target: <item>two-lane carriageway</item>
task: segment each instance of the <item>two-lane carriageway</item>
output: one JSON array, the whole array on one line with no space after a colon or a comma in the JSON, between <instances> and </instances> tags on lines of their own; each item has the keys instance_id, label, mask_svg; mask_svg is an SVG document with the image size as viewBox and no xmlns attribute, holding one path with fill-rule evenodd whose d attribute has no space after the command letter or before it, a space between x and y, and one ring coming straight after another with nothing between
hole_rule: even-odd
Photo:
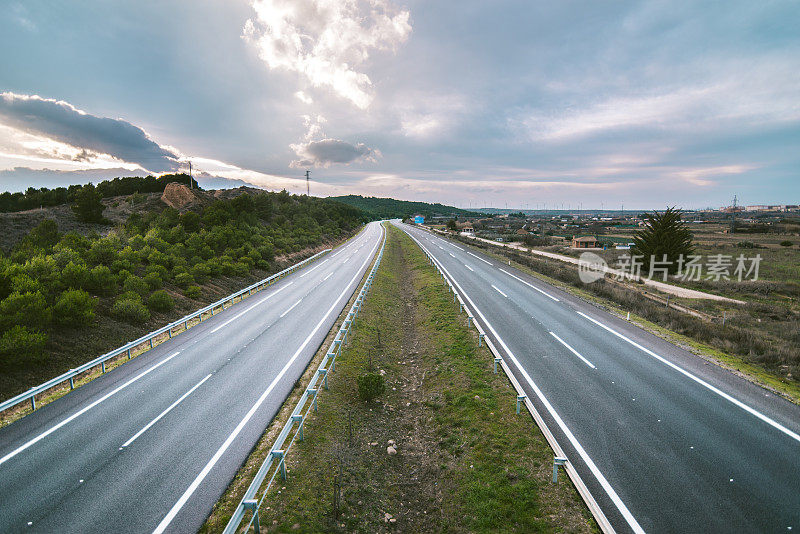
<instances>
[{"instance_id":1,"label":"two-lane carriageway","mask_svg":"<svg viewBox=\"0 0 800 534\"><path fill-rule=\"evenodd\" d=\"M469 309L497 347L616 531L681 533L782 532L800 531L800 407L791 403L628 322L480 252L415 227L396 223L433 256L461 293Z\"/></svg>"},{"instance_id":2,"label":"two-lane carriageway","mask_svg":"<svg viewBox=\"0 0 800 534\"><path fill-rule=\"evenodd\" d=\"M371 223L355 238L302 269L82 387L0 430L0 532L196 532L292 389L360 283L385 234L379 223Z\"/></svg>"}]
</instances>

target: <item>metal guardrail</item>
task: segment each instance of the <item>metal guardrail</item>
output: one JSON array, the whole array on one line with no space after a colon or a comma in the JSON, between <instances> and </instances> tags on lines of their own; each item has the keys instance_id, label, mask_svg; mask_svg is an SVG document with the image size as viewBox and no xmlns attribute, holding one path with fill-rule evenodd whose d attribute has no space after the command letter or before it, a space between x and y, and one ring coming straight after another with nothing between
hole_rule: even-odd
<instances>
[{"instance_id":1,"label":"metal guardrail","mask_svg":"<svg viewBox=\"0 0 800 534\"><path fill-rule=\"evenodd\" d=\"M304 421L312 408L316 411L320 387L318 385L321 380L323 389L328 389L328 374L335 371L335 362L347 340L347 336L363 304L366 295L371 287L383 255L386 239L386 232L384 229L384 239L373 266L367 278L318 367L275 441L268 454L245 493L222 534L233 534L238 530L247 511L252 511L252 516L245 529L247 532L252 525L256 534L260 533L259 511L279 471L284 481L286 477L285 461L286 455L296 440L303 440ZM258 492L273 466L275 467L260 498L257 497ZM294 433L287 445L287 439L294 429Z\"/></svg>"},{"instance_id":2,"label":"metal guardrail","mask_svg":"<svg viewBox=\"0 0 800 534\"><path fill-rule=\"evenodd\" d=\"M459 303L459 310L466 313L469 327L474 326L479 335L479 345L485 343L494 357L494 372L497 373L498 363L517 392L516 410L519 414L522 403L526 407L547 440L554 453L553 478L553 484L557 482L557 468L562 466L596 520L602 532L608 534L613 534L615 530L590 492L573 465L569 460L541 415L528 397L522 386L513 373L502 354L470 311L459 290L446 273L445 269L420 241L406 231L407 235L414 240L427 257L430 264L436 268L442 279L448 286L453 295L454 303Z\"/></svg>"},{"instance_id":3,"label":"metal guardrail","mask_svg":"<svg viewBox=\"0 0 800 534\"><path fill-rule=\"evenodd\" d=\"M40 394L68 380L70 384L70 389L74 389L74 378L79 375L95 367L100 366L104 374L106 371L105 362L126 352L129 360L132 356L131 351L140 345L149 342L151 349L153 345L153 339L165 333L171 338L176 327L183 325L184 330L188 329L188 322L198 317L202 323L204 313L210 313L213 317L215 309L221 307L225 310L225 305L238 297L242 300L245 294L250 295L254 291L259 291L321 256L332 249L326 249L273 275L211 304L169 324L145 335L82 365L1 403L0 404L0 413L27 400L31 401L31 409L36 410L36 403L35 396Z\"/></svg>"}]
</instances>

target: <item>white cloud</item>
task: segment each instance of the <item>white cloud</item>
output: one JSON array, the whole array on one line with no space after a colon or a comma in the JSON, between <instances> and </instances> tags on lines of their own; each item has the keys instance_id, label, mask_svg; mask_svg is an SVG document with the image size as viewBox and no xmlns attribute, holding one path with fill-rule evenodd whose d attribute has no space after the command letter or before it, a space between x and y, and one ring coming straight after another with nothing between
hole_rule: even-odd
<instances>
[{"instance_id":1,"label":"white cloud","mask_svg":"<svg viewBox=\"0 0 800 534\"><path fill-rule=\"evenodd\" d=\"M271 69L284 69L302 74L315 88L328 87L363 110L372 102L372 81L362 69L373 51L393 51L408 38L411 31L408 11L396 8L387 0L255 0L251 3L256 15L245 23L243 37L257 48L259 56Z\"/></svg>"}]
</instances>

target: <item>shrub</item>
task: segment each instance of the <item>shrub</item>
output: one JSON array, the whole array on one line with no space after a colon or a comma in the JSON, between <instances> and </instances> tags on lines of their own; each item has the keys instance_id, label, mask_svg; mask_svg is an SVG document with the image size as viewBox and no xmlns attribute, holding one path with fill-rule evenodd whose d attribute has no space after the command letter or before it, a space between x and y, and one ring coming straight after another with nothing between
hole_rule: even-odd
<instances>
[{"instance_id":1,"label":"shrub","mask_svg":"<svg viewBox=\"0 0 800 534\"><path fill-rule=\"evenodd\" d=\"M117 256L117 251L113 242L107 238L102 238L93 242L87 252L87 256L90 263L95 264L99 264L110 265Z\"/></svg>"},{"instance_id":2,"label":"shrub","mask_svg":"<svg viewBox=\"0 0 800 534\"><path fill-rule=\"evenodd\" d=\"M94 312L95 302L87 292L79 289L70 289L63 292L54 306L55 318L58 323L71 326L84 326L90 324L94 317Z\"/></svg>"},{"instance_id":3,"label":"shrub","mask_svg":"<svg viewBox=\"0 0 800 534\"><path fill-rule=\"evenodd\" d=\"M164 290L155 291L148 299L147 305L151 310L159 312L166 312L171 310L174 306L174 301L170 295Z\"/></svg>"},{"instance_id":4,"label":"shrub","mask_svg":"<svg viewBox=\"0 0 800 534\"><path fill-rule=\"evenodd\" d=\"M27 363L26 360L38 358L42 355L42 351L47 340L47 335L38 331L29 329L20 325L15 325L5 332L0 339L0 361L4 366L17 365Z\"/></svg>"},{"instance_id":5,"label":"shrub","mask_svg":"<svg viewBox=\"0 0 800 534\"><path fill-rule=\"evenodd\" d=\"M211 270L207 264L200 262L202 263L198 263L191 268L191 273L196 280L201 283L205 282L211 275Z\"/></svg>"},{"instance_id":6,"label":"shrub","mask_svg":"<svg viewBox=\"0 0 800 534\"><path fill-rule=\"evenodd\" d=\"M150 289L153 290L159 289L162 287L163 283L161 276L157 273L151 271L146 274L143 279Z\"/></svg>"},{"instance_id":7,"label":"shrub","mask_svg":"<svg viewBox=\"0 0 800 534\"><path fill-rule=\"evenodd\" d=\"M88 287L90 279L90 273L87 267L82 263L76 263L71 261L66 265L62 271L61 278L62 283L66 288L81 289Z\"/></svg>"},{"instance_id":8,"label":"shrub","mask_svg":"<svg viewBox=\"0 0 800 534\"><path fill-rule=\"evenodd\" d=\"M793 242L788 240L783 240L785 241L780 242L780 246L786 247L790 247L793 246Z\"/></svg>"},{"instance_id":9,"label":"shrub","mask_svg":"<svg viewBox=\"0 0 800 534\"><path fill-rule=\"evenodd\" d=\"M358 390L360 398L365 401L370 401L384 393L385 387L383 376L377 373L368 373L358 377L357 382Z\"/></svg>"},{"instance_id":10,"label":"shrub","mask_svg":"<svg viewBox=\"0 0 800 534\"><path fill-rule=\"evenodd\" d=\"M201 293L201 288L196 285L191 285L184 290L183 294L188 298L196 299L200 297Z\"/></svg>"},{"instance_id":11,"label":"shrub","mask_svg":"<svg viewBox=\"0 0 800 534\"><path fill-rule=\"evenodd\" d=\"M112 308L112 314L121 319L133 324L141 324L149 320L150 314L148 310L141 301L141 299L137 300L131 298L130 294L124 294L117 298Z\"/></svg>"},{"instance_id":12,"label":"shrub","mask_svg":"<svg viewBox=\"0 0 800 534\"><path fill-rule=\"evenodd\" d=\"M175 277L175 283L180 287L185 289L189 287L194 281L194 277L190 274L186 272L180 272Z\"/></svg>"},{"instance_id":13,"label":"shrub","mask_svg":"<svg viewBox=\"0 0 800 534\"><path fill-rule=\"evenodd\" d=\"M149 291L149 285L143 280L139 277L135 275L130 275L125 280L123 284L123 290L127 292L133 292L143 296Z\"/></svg>"},{"instance_id":14,"label":"shrub","mask_svg":"<svg viewBox=\"0 0 800 534\"><path fill-rule=\"evenodd\" d=\"M30 231L30 233L23 239L23 243L38 248L47 249L55 245L60 240L61 236L59 233L57 225L55 221L51 219L45 219Z\"/></svg>"},{"instance_id":15,"label":"shrub","mask_svg":"<svg viewBox=\"0 0 800 534\"><path fill-rule=\"evenodd\" d=\"M17 325L35 327L39 327L50 322L51 316L51 310L48 306L43 295L39 290L34 292L13 292L5 299L0 304L0 321L9 326Z\"/></svg>"},{"instance_id":16,"label":"shrub","mask_svg":"<svg viewBox=\"0 0 800 534\"><path fill-rule=\"evenodd\" d=\"M92 269L90 275L90 285L92 289L101 292L109 292L115 285L115 279L109 268L103 265L97 266Z\"/></svg>"}]
</instances>

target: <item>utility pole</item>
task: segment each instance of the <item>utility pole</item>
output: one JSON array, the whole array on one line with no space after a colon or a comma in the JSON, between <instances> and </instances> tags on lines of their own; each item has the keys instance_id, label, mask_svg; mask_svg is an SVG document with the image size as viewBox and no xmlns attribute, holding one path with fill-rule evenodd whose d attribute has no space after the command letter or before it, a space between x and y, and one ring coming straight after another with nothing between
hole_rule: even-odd
<instances>
[{"instance_id":1,"label":"utility pole","mask_svg":"<svg viewBox=\"0 0 800 534\"><path fill-rule=\"evenodd\" d=\"M189 181L190 189L193 189L192 167L192 163L190 160L189 163L189 176L190 180Z\"/></svg>"},{"instance_id":2,"label":"utility pole","mask_svg":"<svg viewBox=\"0 0 800 534\"><path fill-rule=\"evenodd\" d=\"M732 208L731 209L731 215L730 232L731 234L735 233L735 221L737 205L737 200L738 200L736 195L734 195Z\"/></svg>"},{"instance_id":3,"label":"utility pole","mask_svg":"<svg viewBox=\"0 0 800 534\"><path fill-rule=\"evenodd\" d=\"M308 170L306 171L307 189L307 196L310 196L310 170Z\"/></svg>"}]
</instances>

